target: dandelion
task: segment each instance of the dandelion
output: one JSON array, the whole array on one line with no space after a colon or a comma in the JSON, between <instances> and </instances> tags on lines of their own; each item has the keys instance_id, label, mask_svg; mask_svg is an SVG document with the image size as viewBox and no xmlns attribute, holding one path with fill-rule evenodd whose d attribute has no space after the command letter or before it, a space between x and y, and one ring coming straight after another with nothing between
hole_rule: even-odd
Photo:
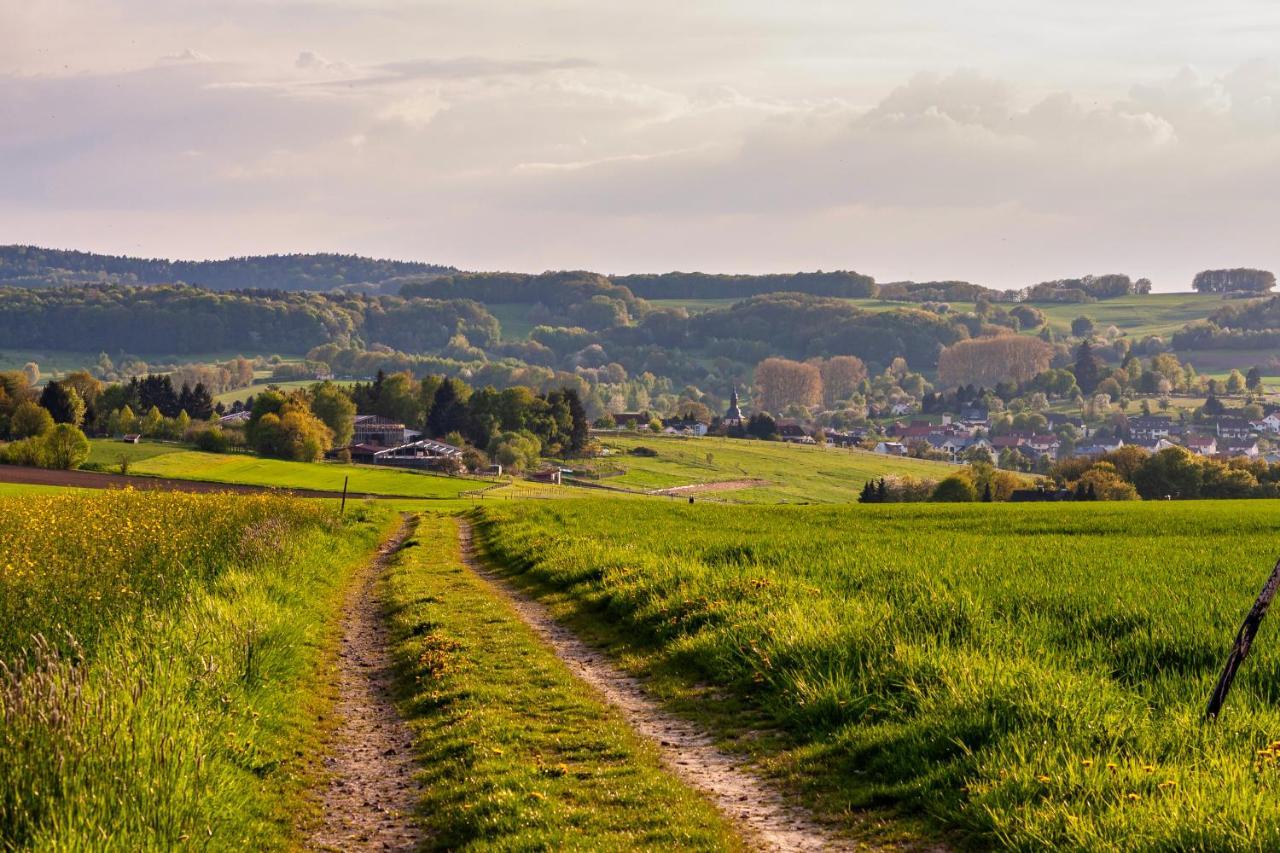
<instances>
[{"instance_id":1,"label":"dandelion","mask_svg":"<svg viewBox=\"0 0 1280 853\"><path fill-rule=\"evenodd\" d=\"M1092 767L1094 763L1092 759L1084 759L1082 762L1082 766L1086 768Z\"/></svg>"},{"instance_id":2,"label":"dandelion","mask_svg":"<svg viewBox=\"0 0 1280 853\"><path fill-rule=\"evenodd\" d=\"M1126 793L1126 798L1131 801L1137 801L1141 799L1140 795L1134 792Z\"/></svg>"},{"instance_id":3,"label":"dandelion","mask_svg":"<svg viewBox=\"0 0 1280 853\"><path fill-rule=\"evenodd\" d=\"M1045 783L1051 781L1051 777L1047 775L1040 775L1036 777L1038 782Z\"/></svg>"}]
</instances>

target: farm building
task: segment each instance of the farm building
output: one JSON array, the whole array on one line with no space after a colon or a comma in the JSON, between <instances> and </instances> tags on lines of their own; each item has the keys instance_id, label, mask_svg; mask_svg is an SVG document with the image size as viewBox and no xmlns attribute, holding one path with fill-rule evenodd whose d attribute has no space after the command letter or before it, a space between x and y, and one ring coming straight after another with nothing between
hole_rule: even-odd
<instances>
[{"instance_id":1,"label":"farm building","mask_svg":"<svg viewBox=\"0 0 1280 853\"><path fill-rule=\"evenodd\" d=\"M447 467L455 460L461 461L463 449L452 445L428 439L423 439L390 447L366 443L359 443L330 451L327 455L331 458L337 457L344 451L349 453L352 462L367 464L424 469Z\"/></svg>"},{"instance_id":2,"label":"farm building","mask_svg":"<svg viewBox=\"0 0 1280 853\"><path fill-rule=\"evenodd\" d=\"M384 448L397 447L406 443L406 429L405 425L383 417L374 415L355 415L354 422L353 444L362 444L377 445Z\"/></svg>"}]
</instances>

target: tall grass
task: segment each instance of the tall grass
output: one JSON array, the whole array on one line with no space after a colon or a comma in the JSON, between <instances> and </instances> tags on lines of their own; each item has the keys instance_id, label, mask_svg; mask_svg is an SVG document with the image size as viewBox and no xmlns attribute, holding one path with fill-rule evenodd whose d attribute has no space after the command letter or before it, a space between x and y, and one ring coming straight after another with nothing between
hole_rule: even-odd
<instances>
[{"instance_id":1,"label":"tall grass","mask_svg":"<svg viewBox=\"0 0 1280 853\"><path fill-rule=\"evenodd\" d=\"M0 849L167 849L187 842L214 849L284 846L294 830L281 805L299 803L306 750L315 743L316 712L324 708L313 684L348 565L362 557L377 537L377 524L339 525L332 513L308 502L274 497L208 496L124 492L0 502L0 623L6 627L0 669Z\"/></svg>"},{"instance_id":2,"label":"tall grass","mask_svg":"<svg viewBox=\"0 0 1280 853\"><path fill-rule=\"evenodd\" d=\"M1274 849L1280 845L1280 708L1280 641L1266 624L1218 724L1204 725L1200 715L1230 641L1280 548L1280 518L1269 504L1228 502L1116 505L1028 506L1011 505L826 508L746 508L628 503L626 513L604 513L597 502L562 502L534 507L485 507L481 523L487 550L530 581L573 601L587 620L637 643L646 666L667 665L685 674L686 682L719 685L765 714L786 736L773 763L828 813L886 803L921 811L979 843L1030 849L1051 845L1083 848Z\"/></svg>"}]
</instances>

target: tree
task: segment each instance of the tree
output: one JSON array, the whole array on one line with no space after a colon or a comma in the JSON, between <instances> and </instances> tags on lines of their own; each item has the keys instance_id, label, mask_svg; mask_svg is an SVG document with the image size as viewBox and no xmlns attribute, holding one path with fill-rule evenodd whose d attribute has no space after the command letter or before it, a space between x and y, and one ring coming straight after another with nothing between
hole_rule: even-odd
<instances>
[{"instance_id":1,"label":"tree","mask_svg":"<svg viewBox=\"0 0 1280 853\"><path fill-rule=\"evenodd\" d=\"M814 365L781 358L768 358L758 364L755 373L755 383L758 393L758 407L765 412L781 412L791 404L807 408L818 404L822 399L822 380L820 370Z\"/></svg>"},{"instance_id":2,"label":"tree","mask_svg":"<svg viewBox=\"0 0 1280 853\"><path fill-rule=\"evenodd\" d=\"M1049 368L1053 350L1051 346L1035 338L1010 334L965 340L943 349L938 361L938 377L941 384L948 387L971 384L992 387L1003 381L1018 383L1026 382Z\"/></svg>"},{"instance_id":3,"label":"tree","mask_svg":"<svg viewBox=\"0 0 1280 853\"><path fill-rule=\"evenodd\" d=\"M357 410L355 404L347 393L333 382L326 381L311 387L310 398L311 410L329 429L333 435L333 446L344 447L351 444L354 431L354 420Z\"/></svg>"},{"instance_id":4,"label":"tree","mask_svg":"<svg viewBox=\"0 0 1280 853\"><path fill-rule=\"evenodd\" d=\"M82 430L70 423L60 423L39 439L44 444L44 457L48 468L63 470L70 470L78 468L88 459L90 452L90 445Z\"/></svg>"},{"instance_id":5,"label":"tree","mask_svg":"<svg viewBox=\"0 0 1280 853\"><path fill-rule=\"evenodd\" d=\"M9 428L10 436L15 439L21 439L41 436L52 430L55 424L54 420L48 411L36 404L29 401L24 401L17 406L10 420Z\"/></svg>"},{"instance_id":6,"label":"tree","mask_svg":"<svg viewBox=\"0 0 1280 853\"><path fill-rule=\"evenodd\" d=\"M56 423L69 423L78 428L83 421L85 412L85 405L83 401L73 388L64 387L62 383L51 381L45 386L40 398L40 405L50 413Z\"/></svg>"},{"instance_id":7,"label":"tree","mask_svg":"<svg viewBox=\"0 0 1280 853\"><path fill-rule=\"evenodd\" d=\"M854 356L835 356L818 363L822 387L823 405L829 409L834 408L837 402L850 399L858 390L861 383L867 379L868 373L865 365L862 360Z\"/></svg>"},{"instance_id":8,"label":"tree","mask_svg":"<svg viewBox=\"0 0 1280 853\"><path fill-rule=\"evenodd\" d=\"M934 490L929 499L934 502L973 502L977 500L978 494L971 479L967 475L957 472L943 479Z\"/></svg>"},{"instance_id":9,"label":"tree","mask_svg":"<svg viewBox=\"0 0 1280 853\"><path fill-rule=\"evenodd\" d=\"M1147 458L1134 474L1133 483L1140 496L1147 500L1159 499L1167 495L1186 499L1199 497L1202 480L1201 467L1191 452L1182 447L1172 447L1160 451Z\"/></svg>"},{"instance_id":10,"label":"tree","mask_svg":"<svg viewBox=\"0 0 1280 853\"><path fill-rule=\"evenodd\" d=\"M1268 271L1255 269L1239 268L1238 269L1206 270L1199 273L1193 279L1193 289L1201 293L1246 292L1264 293L1270 291L1275 285L1275 275Z\"/></svg>"},{"instance_id":11,"label":"tree","mask_svg":"<svg viewBox=\"0 0 1280 853\"><path fill-rule=\"evenodd\" d=\"M157 437L161 435L164 429L164 417L157 406L153 405L143 418L139 426L141 434L148 437Z\"/></svg>"},{"instance_id":12,"label":"tree","mask_svg":"<svg viewBox=\"0 0 1280 853\"><path fill-rule=\"evenodd\" d=\"M1101 380L1101 367L1100 360L1094 355L1089 341L1084 339L1077 350L1073 373L1077 384L1084 395L1088 396L1093 394Z\"/></svg>"},{"instance_id":13,"label":"tree","mask_svg":"<svg viewBox=\"0 0 1280 853\"><path fill-rule=\"evenodd\" d=\"M437 388L427 420L427 430L430 435L437 437L443 436L452 431L465 431L467 427L468 415L465 402L469 390L466 385L455 379L445 379Z\"/></svg>"},{"instance_id":14,"label":"tree","mask_svg":"<svg viewBox=\"0 0 1280 853\"><path fill-rule=\"evenodd\" d=\"M1078 486L1083 486L1087 495L1092 495L1091 500L1120 501L1138 500L1138 493L1134 486L1125 480L1115 466L1108 462L1100 461L1085 471L1078 482Z\"/></svg>"},{"instance_id":15,"label":"tree","mask_svg":"<svg viewBox=\"0 0 1280 853\"><path fill-rule=\"evenodd\" d=\"M1246 381L1244 376L1240 373L1238 369L1232 369L1226 381L1225 389L1227 394L1237 395L1243 393L1246 387Z\"/></svg>"},{"instance_id":16,"label":"tree","mask_svg":"<svg viewBox=\"0 0 1280 853\"><path fill-rule=\"evenodd\" d=\"M772 416L762 411L754 414L748 421L746 428L747 434L763 440L772 440L778 436L776 422Z\"/></svg>"},{"instance_id":17,"label":"tree","mask_svg":"<svg viewBox=\"0 0 1280 853\"><path fill-rule=\"evenodd\" d=\"M1018 320L1020 329L1027 330L1038 328L1044 324L1046 319L1044 313L1039 309L1031 305L1019 304L1009 310L1009 314Z\"/></svg>"},{"instance_id":18,"label":"tree","mask_svg":"<svg viewBox=\"0 0 1280 853\"><path fill-rule=\"evenodd\" d=\"M1260 368L1256 366L1251 367L1246 375L1246 386L1248 390L1256 392L1262 388L1263 377Z\"/></svg>"},{"instance_id":19,"label":"tree","mask_svg":"<svg viewBox=\"0 0 1280 853\"><path fill-rule=\"evenodd\" d=\"M1093 320L1087 317L1081 316L1073 320L1071 324L1072 335L1079 338L1088 338L1092 336L1095 328Z\"/></svg>"}]
</instances>

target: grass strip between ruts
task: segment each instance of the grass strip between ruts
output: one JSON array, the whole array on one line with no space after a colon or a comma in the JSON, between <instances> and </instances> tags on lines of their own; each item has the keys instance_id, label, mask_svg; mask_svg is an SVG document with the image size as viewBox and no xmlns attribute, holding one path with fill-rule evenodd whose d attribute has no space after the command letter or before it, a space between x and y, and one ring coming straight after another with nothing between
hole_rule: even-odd
<instances>
[{"instance_id":1,"label":"grass strip between ruts","mask_svg":"<svg viewBox=\"0 0 1280 853\"><path fill-rule=\"evenodd\" d=\"M396 658L401 674L405 708L412 720L426 784L421 811L429 835L428 845L437 849L738 849L742 844L710 802L661 768L656 747L641 739L555 656L496 591L462 565L454 519L425 515L414 537L398 557L384 585Z\"/></svg>"}]
</instances>

